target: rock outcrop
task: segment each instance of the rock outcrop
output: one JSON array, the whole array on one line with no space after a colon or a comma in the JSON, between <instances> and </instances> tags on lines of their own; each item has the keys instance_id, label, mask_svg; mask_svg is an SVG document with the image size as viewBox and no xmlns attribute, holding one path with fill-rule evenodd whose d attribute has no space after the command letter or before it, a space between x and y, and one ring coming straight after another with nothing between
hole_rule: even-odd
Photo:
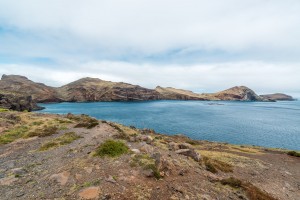
<instances>
[{"instance_id":1,"label":"rock outcrop","mask_svg":"<svg viewBox=\"0 0 300 200\"><path fill-rule=\"evenodd\" d=\"M19 111L26 111L24 110L31 111L41 109L41 107L37 106L37 104L33 101L31 96L16 93L12 93L2 92L0 90L0 108L2 108Z\"/></svg>"},{"instance_id":2,"label":"rock outcrop","mask_svg":"<svg viewBox=\"0 0 300 200\"><path fill-rule=\"evenodd\" d=\"M272 94L260 95L261 97L267 100L276 101L291 101L296 100L293 97L282 93L274 93L276 94Z\"/></svg>"}]
</instances>

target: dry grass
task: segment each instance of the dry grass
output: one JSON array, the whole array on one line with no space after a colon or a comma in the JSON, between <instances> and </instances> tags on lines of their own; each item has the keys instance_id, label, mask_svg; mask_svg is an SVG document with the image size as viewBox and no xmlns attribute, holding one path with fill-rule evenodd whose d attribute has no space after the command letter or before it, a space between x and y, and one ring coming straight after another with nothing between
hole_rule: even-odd
<instances>
[{"instance_id":1,"label":"dry grass","mask_svg":"<svg viewBox=\"0 0 300 200\"><path fill-rule=\"evenodd\" d=\"M232 177L224 179L223 178L220 182L221 184L230 186L231 187L236 188L240 188L245 191L245 192L247 196L250 200L276 200L275 198L271 196L250 183L246 182L244 182L236 178Z\"/></svg>"},{"instance_id":2,"label":"dry grass","mask_svg":"<svg viewBox=\"0 0 300 200\"><path fill-rule=\"evenodd\" d=\"M57 138L52 141L46 143L42 145L39 149L40 151L44 151L49 149L64 145L69 144L78 139L80 138L82 138L74 133L76 132L68 132Z\"/></svg>"},{"instance_id":3,"label":"dry grass","mask_svg":"<svg viewBox=\"0 0 300 200\"><path fill-rule=\"evenodd\" d=\"M56 126L44 126L43 128L39 128L29 132L28 133L26 136L27 137L36 137L34 136L43 137L50 136L57 133L58 129L58 127Z\"/></svg>"},{"instance_id":4,"label":"dry grass","mask_svg":"<svg viewBox=\"0 0 300 200\"><path fill-rule=\"evenodd\" d=\"M286 153L288 154L288 155L296 157L300 157L300 152L292 151L290 151Z\"/></svg>"},{"instance_id":5,"label":"dry grass","mask_svg":"<svg viewBox=\"0 0 300 200\"><path fill-rule=\"evenodd\" d=\"M207 170L213 173L217 173L219 171L226 172L224 173L233 172L233 166L229 164L218 160L212 159L209 158L204 156L203 159L204 164L206 168L206 170Z\"/></svg>"}]
</instances>

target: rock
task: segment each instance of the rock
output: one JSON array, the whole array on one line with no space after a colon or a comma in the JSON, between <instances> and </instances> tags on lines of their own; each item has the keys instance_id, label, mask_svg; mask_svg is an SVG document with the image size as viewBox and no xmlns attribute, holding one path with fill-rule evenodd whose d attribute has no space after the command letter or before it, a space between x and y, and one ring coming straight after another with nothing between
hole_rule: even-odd
<instances>
[{"instance_id":1,"label":"rock","mask_svg":"<svg viewBox=\"0 0 300 200\"><path fill-rule=\"evenodd\" d=\"M58 174L52 174L54 175L50 176L50 180L53 180L57 182L61 185L65 185L67 182L70 175L70 173L66 171L63 172Z\"/></svg>"},{"instance_id":2,"label":"rock","mask_svg":"<svg viewBox=\"0 0 300 200\"><path fill-rule=\"evenodd\" d=\"M169 176L171 174L173 165L172 166L172 162L171 164L166 157L161 155L161 153L157 152L153 154L152 153L152 157L155 161L155 166L157 167L158 171L160 171L161 176L165 176L165 175Z\"/></svg>"},{"instance_id":3,"label":"rock","mask_svg":"<svg viewBox=\"0 0 300 200\"><path fill-rule=\"evenodd\" d=\"M154 173L152 169L145 169L147 170L143 170L143 174L147 177L153 177L154 175Z\"/></svg>"},{"instance_id":4,"label":"rock","mask_svg":"<svg viewBox=\"0 0 300 200\"><path fill-rule=\"evenodd\" d=\"M296 100L293 97L285 94L279 93L274 93L276 94L272 94L260 95L261 97L267 100L280 101L291 101Z\"/></svg>"},{"instance_id":5,"label":"rock","mask_svg":"<svg viewBox=\"0 0 300 200\"><path fill-rule=\"evenodd\" d=\"M138 149L131 149L132 152L136 154L140 154L142 152Z\"/></svg>"},{"instance_id":6,"label":"rock","mask_svg":"<svg viewBox=\"0 0 300 200\"><path fill-rule=\"evenodd\" d=\"M151 136L147 135L141 135L137 136L137 138L138 140L146 142L148 144L152 144L150 143L154 140L153 139Z\"/></svg>"},{"instance_id":7,"label":"rock","mask_svg":"<svg viewBox=\"0 0 300 200\"><path fill-rule=\"evenodd\" d=\"M0 179L0 185L10 185L14 183L14 182L18 180L17 178L13 177L8 177Z\"/></svg>"},{"instance_id":8,"label":"rock","mask_svg":"<svg viewBox=\"0 0 300 200\"><path fill-rule=\"evenodd\" d=\"M182 149L193 149L193 146L191 144L185 143L181 143L180 145L179 143L179 148Z\"/></svg>"},{"instance_id":9,"label":"rock","mask_svg":"<svg viewBox=\"0 0 300 200\"><path fill-rule=\"evenodd\" d=\"M179 149L179 145L177 143L173 142L169 142L169 144L168 145L170 150L173 151L177 151Z\"/></svg>"},{"instance_id":10,"label":"rock","mask_svg":"<svg viewBox=\"0 0 300 200\"><path fill-rule=\"evenodd\" d=\"M201 157L199 153L198 153L193 149L182 149L175 151L178 155L179 154L184 155L190 157L196 161L199 162L201 159Z\"/></svg>"},{"instance_id":11,"label":"rock","mask_svg":"<svg viewBox=\"0 0 300 200\"><path fill-rule=\"evenodd\" d=\"M38 106L37 105L32 99L32 96L23 94L21 93L14 92L8 91L10 92L5 92L1 91L0 94L0 108L4 108L19 111L23 111L28 110L26 111L38 110L42 108Z\"/></svg>"},{"instance_id":12,"label":"rock","mask_svg":"<svg viewBox=\"0 0 300 200\"><path fill-rule=\"evenodd\" d=\"M109 175L109 177L105 180L108 182L112 183L116 183L116 180L112 177L114 176Z\"/></svg>"},{"instance_id":13,"label":"rock","mask_svg":"<svg viewBox=\"0 0 300 200\"><path fill-rule=\"evenodd\" d=\"M17 176L15 175L19 176L24 174L28 172L24 169L22 168L15 168L11 170L14 175Z\"/></svg>"},{"instance_id":14,"label":"rock","mask_svg":"<svg viewBox=\"0 0 300 200\"><path fill-rule=\"evenodd\" d=\"M79 193L79 197L82 199L97 199L99 197L100 193L100 188L98 187L89 187L84 189Z\"/></svg>"},{"instance_id":15,"label":"rock","mask_svg":"<svg viewBox=\"0 0 300 200\"><path fill-rule=\"evenodd\" d=\"M89 173L92 173L93 169L93 167L84 167L84 169L87 173L91 174Z\"/></svg>"},{"instance_id":16,"label":"rock","mask_svg":"<svg viewBox=\"0 0 300 200\"><path fill-rule=\"evenodd\" d=\"M148 144L145 144L140 147L140 151L146 153L151 154L153 151L153 147L152 146Z\"/></svg>"}]
</instances>

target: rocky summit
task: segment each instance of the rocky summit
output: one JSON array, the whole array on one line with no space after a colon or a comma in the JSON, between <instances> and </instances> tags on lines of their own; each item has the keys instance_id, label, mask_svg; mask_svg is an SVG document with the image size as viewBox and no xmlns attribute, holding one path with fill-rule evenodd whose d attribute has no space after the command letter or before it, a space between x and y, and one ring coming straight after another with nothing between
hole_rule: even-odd
<instances>
[{"instance_id":1,"label":"rocky summit","mask_svg":"<svg viewBox=\"0 0 300 200\"><path fill-rule=\"evenodd\" d=\"M298 200L300 195L299 185L300 175L300 161L298 152L249 146L233 145L213 142L194 140L181 135L166 136L149 129L140 129L102 120L97 120L86 115L55 115L27 112L5 111L1 110L0 115L0 200L33 200L50 199L83 200L87 199L100 200L116 199L125 200L147 199L152 200L199 200L227 199L238 200Z\"/></svg>"}]
</instances>

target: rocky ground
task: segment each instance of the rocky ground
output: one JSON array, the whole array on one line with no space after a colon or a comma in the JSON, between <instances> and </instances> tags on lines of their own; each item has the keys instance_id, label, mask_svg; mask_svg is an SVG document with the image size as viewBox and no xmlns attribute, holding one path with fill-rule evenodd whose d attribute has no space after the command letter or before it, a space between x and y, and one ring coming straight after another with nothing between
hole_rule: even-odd
<instances>
[{"instance_id":1,"label":"rocky ground","mask_svg":"<svg viewBox=\"0 0 300 200\"><path fill-rule=\"evenodd\" d=\"M172 136L161 135L150 130L139 130L135 128L104 121L98 121L87 116L61 115L49 115L43 114L6 111L0 111L0 200L27 199L151 199L209 199L300 199L300 158L288 155L282 150L233 145L203 141L195 141L180 135ZM112 146L104 151L99 150L107 143L107 139L119 145L119 141L126 147L124 152Z\"/></svg>"}]
</instances>

